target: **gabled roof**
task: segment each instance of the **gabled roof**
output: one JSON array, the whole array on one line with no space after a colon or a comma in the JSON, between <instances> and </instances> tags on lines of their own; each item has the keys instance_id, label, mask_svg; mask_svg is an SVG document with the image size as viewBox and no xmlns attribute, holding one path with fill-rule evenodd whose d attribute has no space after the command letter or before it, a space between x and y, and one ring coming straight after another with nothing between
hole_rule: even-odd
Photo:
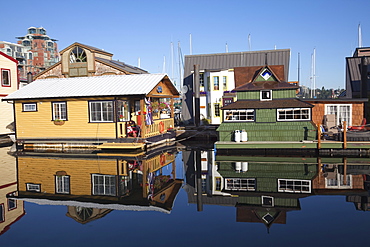
<instances>
[{"instance_id":1,"label":"gabled roof","mask_svg":"<svg viewBox=\"0 0 370 247\"><path fill-rule=\"evenodd\" d=\"M134 74L132 75L113 75L89 77L61 78L37 80L2 99L5 100L34 99L49 98L59 98L82 97L109 96L136 95L145 95L151 92L158 83L165 79L165 83L169 86L171 90L175 95L179 94L166 74Z\"/></svg>"},{"instance_id":2,"label":"gabled roof","mask_svg":"<svg viewBox=\"0 0 370 247\"><path fill-rule=\"evenodd\" d=\"M290 49L278 49L276 50L263 50L259 51L237 52L223 53L211 54L189 55L185 55L185 65L184 74L185 78L191 75L194 65L199 65L199 70L217 70L232 69L236 67L259 66L266 64L266 61L270 66L275 65L284 65L284 78L288 78L289 67L290 53Z\"/></svg>"},{"instance_id":3,"label":"gabled roof","mask_svg":"<svg viewBox=\"0 0 370 247\"><path fill-rule=\"evenodd\" d=\"M99 53L107 55L112 57L113 55L113 54L106 51L102 49L97 48L92 46L87 45L76 42L72 44L61 51L60 50L60 54L62 54L66 51L75 46L79 46L88 50L89 50L94 53Z\"/></svg>"},{"instance_id":4,"label":"gabled roof","mask_svg":"<svg viewBox=\"0 0 370 247\"><path fill-rule=\"evenodd\" d=\"M17 65L18 63L18 61L12 57L0 51L0 55L1 55L10 60L16 63Z\"/></svg>"},{"instance_id":5,"label":"gabled roof","mask_svg":"<svg viewBox=\"0 0 370 247\"><path fill-rule=\"evenodd\" d=\"M252 66L248 67L238 67L234 68L235 87L238 87L246 83L249 83L255 80L258 76L261 70L265 68L267 66ZM284 72L284 65L272 65L267 67L270 69L279 82L280 81L285 81Z\"/></svg>"},{"instance_id":6,"label":"gabled roof","mask_svg":"<svg viewBox=\"0 0 370 247\"><path fill-rule=\"evenodd\" d=\"M222 110L247 109L265 109L286 108L311 108L314 106L306 102L304 102L298 99L293 99L289 98L291 99L276 99L268 101L252 100L239 100L228 105L224 107L222 107Z\"/></svg>"},{"instance_id":7,"label":"gabled roof","mask_svg":"<svg viewBox=\"0 0 370 247\"><path fill-rule=\"evenodd\" d=\"M247 83L238 87L232 90L235 91L249 91L269 89L295 89L299 88L298 86L287 82L267 81L263 82L257 82Z\"/></svg>"}]
</instances>

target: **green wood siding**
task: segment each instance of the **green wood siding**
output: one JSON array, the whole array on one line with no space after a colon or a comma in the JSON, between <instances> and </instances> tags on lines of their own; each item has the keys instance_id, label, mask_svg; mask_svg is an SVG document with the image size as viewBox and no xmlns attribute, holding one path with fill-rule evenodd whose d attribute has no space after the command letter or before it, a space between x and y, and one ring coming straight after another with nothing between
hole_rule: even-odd
<instances>
[{"instance_id":1,"label":"green wood siding","mask_svg":"<svg viewBox=\"0 0 370 247\"><path fill-rule=\"evenodd\" d=\"M219 141L234 141L234 130L246 130L248 134L248 141L293 141L312 140L316 140L316 133L317 133L315 125L311 121L291 122L259 122L248 122L222 123L217 130L219 133Z\"/></svg>"},{"instance_id":2,"label":"green wood siding","mask_svg":"<svg viewBox=\"0 0 370 247\"><path fill-rule=\"evenodd\" d=\"M289 98L296 98L296 89L283 89L281 90L273 90L272 93L272 99ZM256 90L258 91L249 91L237 92L237 98L238 100L255 99L260 99L260 90Z\"/></svg>"},{"instance_id":3,"label":"green wood siding","mask_svg":"<svg viewBox=\"0 0 370 247\"><path fill-rule=\"evenodd\" d=\"M274 197L274 206L277 207L290 207L295 208L300 207L299 200L295 198L278 198ZM260 197L239 197L238 199L238 203L242 204L253 205L262 205L262 198ZM262 211L260 217L267 213L265 212L263 215Z\"/></svg>"},{"instance_id":4,"label":"green wood siding","mask_svg":"<svg viewBox=\"0 0 370 247\"><path fill-rule=\"evenodd\" d=\"M256 109L255 112L256 119L255 120L256 123L275 123L277 118L276 115L276 109Z\"/></svg>"}]
</instances>

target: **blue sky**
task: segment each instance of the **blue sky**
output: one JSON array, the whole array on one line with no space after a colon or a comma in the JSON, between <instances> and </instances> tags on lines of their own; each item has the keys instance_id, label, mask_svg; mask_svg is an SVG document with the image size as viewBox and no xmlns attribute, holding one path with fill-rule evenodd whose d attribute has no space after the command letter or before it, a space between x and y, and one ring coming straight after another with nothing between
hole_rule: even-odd
<instances>
[{"instance_id":1,"label":"blue sky","mask_svg":"<svg viewBox=\"0 0 370 247\"><path fill-rule=\"evenodd\" d=\"M316 49L316 88L345 88L345 57L351 56L358 45L358 25L361 24L363 46L370 46L370 1L366 0L293 0L269 0L261 1L239 0L219 1L193 0L159 1L93 0L33 1L18 0L12 4L8 4L9 11L2 11L0 18L0 41L16 42L16 37L25 35L28 27L44 27L50 37L58 40L59 51L75 42L77 42L103 49L114 54L114 59L137 66L139 57L141 67L152 73L163 73L164 58L166 62L165 72L179 80L178 42L183 55L190 55L190 33L192 38L192 54L225 53L227 43L229 52L249 51L248 35L250 34L251 51L291 48L291 57L289 81L297 80L297 58L299 52L301 67L301 85L311 86L310 76L313 50ZM171 62L171 41L174 47L174 63ZM172 63L174 68L174 73L172 73Z\"/></svg>"}]
</instances>

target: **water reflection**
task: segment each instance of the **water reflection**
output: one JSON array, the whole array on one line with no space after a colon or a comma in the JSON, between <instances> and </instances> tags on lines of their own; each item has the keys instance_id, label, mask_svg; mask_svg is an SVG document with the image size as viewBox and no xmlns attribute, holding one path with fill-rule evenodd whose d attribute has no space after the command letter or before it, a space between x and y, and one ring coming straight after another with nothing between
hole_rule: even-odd
<instances>
[{"instance_id":1,"label":"water reflection","mask_svg":"<svg viewBox=\"0 0 370 247\"><path fill-rule=\"evenodd\" d=\"M5 232L9 230L12 224L16 222L23 217L25 213L24 209L24 205L23 201L19 201L9 198L12 195L17 192L17 179L15 163L15 157L8 155L8 148L0 148L0 204L0 235L4 234Z\"/></svg>"},{"instance_id":2,"label":"water reflection","mask_svg":"<svg viewBox=\"0 0 370 247\"><path fill-rule=\"evenodd\" d=\"M236 222L257 222L265 224L268 229L273 224L287 224L287 212L301 210L300 199L315 195L341 195L346 196L346 201L354 203L356 210L369 211L370 169L370 163L369 159L353 158L324 158L302 157L284 157L226 156L214 155L213 151L202 150L183 151L184 166L186 173L186 183L184 187L187 193L189 203L197 204L198 211L203 211L203 205L213 205L232 206L236 207Z\"/></svg>"},{"instance_id":3,"label":"water reflection","mask_svg":"<svg viewBox=\"0 0 370 247\"><path fill-rule=\"evenodd\" d=\"M21 201L26 201L44 205L67 205L67 216L82 224L101 218L114 210L157 211L167 213L171 211L176 196L181 186L183 180L176 178L176 166L175 159L177 151L173 148L168 148L158 153L138 155L96 154L87 155L61 154L46 154L34 153L22 154L16 157L18 172L18 190L13 197Z\"/></svg>"},{"instance_id":4,"label":"water reflection","mask_svg":"<svg viewBox=\"0 0 370 247\"><path fill-rule=\"evenodd\" d=\"M90 154L56 153L21 153L9 155L6 148L0 148L0 234L4 233L16 222L23 224L25 212L24 205L54 205L63 205L67 211L66 216L81 224L100 223L102 218L115 211L143 211L169 213L175 208L184 214L171 215L168 219L159 218L158 222L166 220L169 225L185 222L182 231L193 229L193 222L189 222L189 218L195 221L199 215L188 213L186 200L197 208L191 207L191 211L202 211L202 218L206 223L198 221L197 224L205 224L212 230L218 227L208 225L212 220L221 218L231 208L236 220L228 214L229 220L236 222L244 222L243 227L250 229L248 223L259 223L263 229L270 229L273 225L282 224L288 230L290 224L295 228L295 224L287 221L293 211L303 214L310 209L301 207L302 199L317 196L341 195L346 198L346 204L354 204L352 211L369 211L370 171L370 160L361 158L295 157L220 156L215 154L214 150L199 149L183 146L168 146L155 151L136 155L105 153ZM220 206L216 214L210 214L209 208L212 204ZM43 207L53 213L58 214L50 207ZM115 214L120 221L124 215ZM143 216L152 220L152 214ZM241 228L230 224L231 229ZM317 218L312 224L321 223Z\"/></svg>"}]
</instances>

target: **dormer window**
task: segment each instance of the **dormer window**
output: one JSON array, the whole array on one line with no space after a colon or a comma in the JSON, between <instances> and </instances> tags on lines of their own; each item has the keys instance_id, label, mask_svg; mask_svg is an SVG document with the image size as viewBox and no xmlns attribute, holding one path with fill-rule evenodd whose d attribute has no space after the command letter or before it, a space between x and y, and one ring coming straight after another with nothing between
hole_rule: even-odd
<instances>
[{"instance_id":1,"label":"dormer window","mask_svg":"<svg viewBox=\"0 0 370 247\"><path fill-rule=\"evenodd\" d=\"M260 99L261 101L272 100L272 90L261 90L260 93Z\"/></svg>"},{"instance_id":2,"label":"dormer window","mask_svg":"<svg viewBox=\"0 0 370 247\"><path fill-rule=\"evenodd\" d=\"M272 74L269 70L265 69L261 74L261 75L264 80L268 80L272 75Z\"/></svg>"},{"instance_id":3,"label":"dormer window","mask_svg":"<svg viewBox=\"0 0 370 247\"><path fill-rule=\"evenodd\" d=\"M70 63L83 62L87 62L87 59L85 51L81 48L80 47L76 47L71 51L70 56Z\"/></svg>"}]
</instances>

